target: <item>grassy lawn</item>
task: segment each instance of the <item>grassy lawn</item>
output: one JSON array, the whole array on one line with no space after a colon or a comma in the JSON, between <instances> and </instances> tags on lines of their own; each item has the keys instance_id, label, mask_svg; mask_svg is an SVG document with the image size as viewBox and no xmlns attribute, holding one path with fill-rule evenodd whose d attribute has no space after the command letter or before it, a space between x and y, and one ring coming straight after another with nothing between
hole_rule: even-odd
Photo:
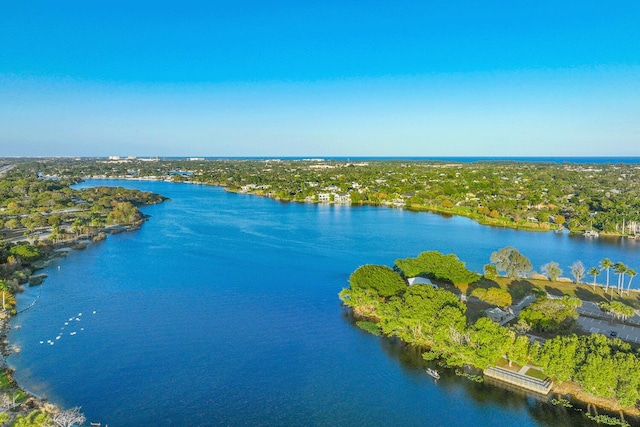
<instances>
[{"instance_id":1,"label":"grassy lawn","mask_svg":"<svg viewBox=\"0 0 640 427\"><path fill-rule=\"evenodd\" d=\"M525 375L529 377L530 377L544 381L549 377L546 375L541 371L534 368L530 368L526 371Z\"/></svg>"},{"instance_id":2,"label":"grassy lawn","mask_svg":"<svg viewBox=\"0 0 640 427\"><path fill-rule=\"evenodd\" d=\"M511 364L509 367L509 363L505 358L501 357L496 361L495 366L498 367L514 372L518 372L522 367L523 366L513 362Z\"/></svg>"},{"instance_id":3,"label":"grassy lawn","mask_svg":"<svg viewBox=\"0 0 640 427\"><path fill-rule=\"evenodd\" d=\"M497 360L495 366L514 372L518 373L523 366L513 362L510 367L508 362L505 358L501 358ZM549 377L542 372L542 371L536 368L530 367L526 370L524 375L526 376L544 381Z\"/></svg>"},{"instance_id":4,"label":"grassy lawn","mask_svg":"<svg viewBox=\"0 0 640 427\"><path fill-rule=\"evenodd\" d=\"M0 373L0 391L4 392L8 392L12 397L15 397L15 402L20 402L25 401L26 397L25 393L21 390L16 390L18 389L13 388L7 377L7 372L3 370Z\"/></svg>"},{"instance_id":5,"label":"grassy lawn","mask_svg":"<svg viewBox=\"0 0 640 427\"><path fill-rule=\"evenodd\" d=\"M2 370L1 372L0 370L0 390L3 390L9 387L10 385L9 381L6 374L6 371Z\"/></svg>"},{"instance_id":6,"label":"grassy lawn","mask_svg":"<svg viewBox=\"0 0 640 427\"><path fill-rule=\"evenodd\" d=\"M536 291L543 292L558 296L567 295L577 297L582 300L598 303L605 301L619 301L640 310L640 293L631 291L629 294L618 295L616 291L614 290L605 294L603 288L596 286L595 289L590 285L586 284L577 284L570 282L560 281L552 282L548 280L532 279L513 279L500 277L492 280L484 278L477 282L469 285L458 285L458 289L464 294L469 295L476 288L483 288L488 289L494 287L502 288L508 291L512 296L514 303L519 301L524 297Z\"/></svg>"}]
</instances>

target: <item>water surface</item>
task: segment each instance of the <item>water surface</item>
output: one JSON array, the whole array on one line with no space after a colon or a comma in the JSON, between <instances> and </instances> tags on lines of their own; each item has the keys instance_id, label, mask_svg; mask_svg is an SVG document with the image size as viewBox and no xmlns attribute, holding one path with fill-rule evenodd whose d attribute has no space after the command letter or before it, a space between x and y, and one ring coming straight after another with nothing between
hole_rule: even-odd
<instances>
[{"instance_id":1,"label":"water surface","mask_svg":"<svg viewBox=\"0 0 640 427\"><path fill-rule=\"evenodd\" d=\"M137 232L118 234L60 260L44 271L50 276L41 287L30 288L18 298L22 308L41 295L35 306L14 319L21 327L9 336L23 351L8 358L21 385L64 406L81 406L90 420L108 423L111 427L141 425L193 426L218 425L519 425L584 425L584 419L532 396L465 380L446 372L437 384L424 373L420 357L397 343L366 334L353 326L336 296L354 269L367 262L391 265L396 258L414 256L425 249L456 253L471 268L480 272L493 250L512 244L532 260L535 267L556 260L568 272L570 264L580 258L588 269L605 256L634 267L640 242L621 240L591 240L552 233L533 233L481 226L467 219L383 208L334 206L285 203L259 197L227 193L216 187L139 181L88 181L80 186L117 185L157 192L173 200L143 209L152 218Z\"/></svg>"}]
</instances>

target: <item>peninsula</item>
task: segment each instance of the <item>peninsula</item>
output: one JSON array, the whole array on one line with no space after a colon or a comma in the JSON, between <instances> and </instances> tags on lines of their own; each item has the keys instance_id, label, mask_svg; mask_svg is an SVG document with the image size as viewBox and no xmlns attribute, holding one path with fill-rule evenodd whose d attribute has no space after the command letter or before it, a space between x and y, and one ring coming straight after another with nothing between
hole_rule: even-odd
<instances>
[{"instance_id":1,"label":"peninsula","mask_svg":"<svg viewBox=\"0 0 640 427\"><path fill-rule=\"evenodd\" d=\"M602 407L620 414L622 420L612 420L626 425L623 413L635 418L640 415L637 405L640 394L640 359L637 354L638 341L626 342L612 335L591 334L581 328L579 317L601 318L624 323L640 306L638 294L619 287L599 285L580 283L585 273L571 267L576 283L561 281L553 273L533 274L530 262L514 248L507 247L493 253L483 275L470 271L454 254L446 255L433 251L421 253L418 257L396 260L393 268L380 265L363 265L350 275L350 287L342 290L339 295L343 303L350 308L359 327L374 334L397 338L409 345L421 349L424 361L438 361L442 366L456 367L459 374L481 381L480 373L484 370L484 377L498 378L528 389L546 394L550 389L566 407L573 404L565 397L570 394L575 400ZM594 302L599 302L600 310L588 311L583 305L595 306ZM604 415L589 412L586 416L602 420ZM640 324L633 322L625 327L640 331ZM612 266L603 260L604 269Z\"/></svg>"}]
</instances>

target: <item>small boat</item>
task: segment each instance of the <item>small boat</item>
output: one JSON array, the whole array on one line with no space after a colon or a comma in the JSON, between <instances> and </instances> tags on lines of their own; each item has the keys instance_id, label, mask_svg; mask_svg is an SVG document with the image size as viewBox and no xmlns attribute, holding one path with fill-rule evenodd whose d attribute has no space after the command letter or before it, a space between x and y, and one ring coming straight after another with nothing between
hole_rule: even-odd
<instances>
[{"instance_id":1,"label":"small boat","mask_svg":"<svg viewBox=\"0 0 640 427\"><path fill-rule=\"evenodd\" d=\"M435 370L430 368L426 368L426 373L435 379L440 379L440 374Z\"/></svg>"},{"instance_id":2,"label":"small boat","mask_svg":"<svg viewBox=\"0 0 640 427\"><path fill-rule=\"evenodd\" d=\"M583 233L583 236L590 238L597 238L599 237L599 233L597 231L593 230L588 230Z\"/></svg>"}]
</instances>

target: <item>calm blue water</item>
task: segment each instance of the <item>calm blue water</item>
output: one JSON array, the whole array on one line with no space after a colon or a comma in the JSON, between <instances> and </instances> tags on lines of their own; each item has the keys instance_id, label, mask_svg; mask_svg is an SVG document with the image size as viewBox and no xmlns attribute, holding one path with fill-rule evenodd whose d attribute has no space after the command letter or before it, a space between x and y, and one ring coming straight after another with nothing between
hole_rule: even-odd
<instances>
[{"instance_id":1,"label":"calm blue water","mask_svg":"<svg viewBox=\"0 0 640 427\"><path fill-rule=\"evenodd\" d=\"M466 219L372 207L347 207L284 203L248 195L230 194L213 187L155 182L89 181L82 186L119 185L153 191L172 198L169 202L143 209L151 218L138 232L118 234L60 260L44 271L50 276L42 287L30 288L18 298L22 308L41 295L35 307L17 316L10 337L23 351L8 358L21 385L64 406L81 406L90 420L117 426L158 425L175 426L236 425L461 425L584 425L584 419L525 395L447 375L436 385L423 371L418 355L393 342L366 334L351 324L336 296L354 269L365 263L392 264L394 260L428 250L457 253L471 268L480 271L493 250L509 245L517 246L537 267L554 259L565 269L578 258L589 268L605 256L637 268L640 243L615 240L588 240L550 233L530 233L480 226Z\"/></svg>"}]
</instances>

